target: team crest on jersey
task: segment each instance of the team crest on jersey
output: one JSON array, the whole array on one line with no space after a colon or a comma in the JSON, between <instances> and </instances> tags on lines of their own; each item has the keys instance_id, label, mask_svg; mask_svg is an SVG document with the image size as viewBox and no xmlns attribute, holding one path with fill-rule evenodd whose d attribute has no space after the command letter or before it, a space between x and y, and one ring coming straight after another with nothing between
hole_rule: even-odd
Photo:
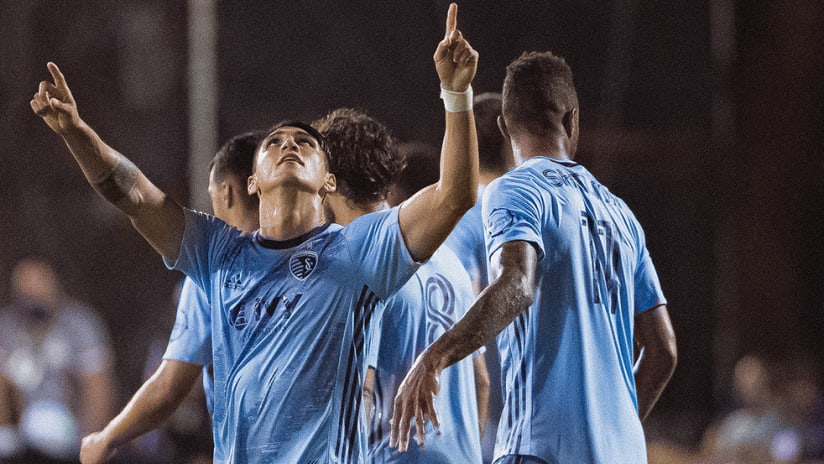
<instances>
[{"instance_id":1,"label":"team crest on jersey","mask_svg":"<svg viewBox=\"0 0 824 464\"><path fill-rule=\"evenodd\" d=\"M289 267L293 276L299 280L304 281L315 270L318 260L318 256L316 252L312 251L302 251L295 254L290 258Z\"/></svg>"}]
</instances>

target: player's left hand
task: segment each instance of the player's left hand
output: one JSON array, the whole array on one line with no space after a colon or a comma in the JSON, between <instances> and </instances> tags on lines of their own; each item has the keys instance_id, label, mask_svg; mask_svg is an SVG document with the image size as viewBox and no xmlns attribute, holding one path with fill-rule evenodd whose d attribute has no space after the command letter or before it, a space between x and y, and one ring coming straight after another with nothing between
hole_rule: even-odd
<instances>
[{"instance_id":1,"label":"player's left hand","mask_svg":"<svg viewBox=\"0 0 824 464\"><path fill-rule=\"evenodd\" d=\"M453 3L449 7L444 38L439 43L433 57L438 75L444 88L448 90L461 92L466 90L474 78L477 68L479 55L464 38L461 32L457 27L457 4Z\"/></svg>"},{"instance_id":2,"label":"player's left hand","mask_svg":"<svg viewBox=\"0 0 824 464\"><path fill-rule=\"evenodd\" d=\"M425 428L427 420L431 421L437 431L439 424L434 404L435 397L439 391L439 372L428 356L429 352L425 351L417 359L399 387L397 395L395 396L391 426L390 446L396 448L402 452L407 451L411 430L411 420L415 418L416 439L418 446L423 446L425 439Z\"/></svg>"}]
</instances>

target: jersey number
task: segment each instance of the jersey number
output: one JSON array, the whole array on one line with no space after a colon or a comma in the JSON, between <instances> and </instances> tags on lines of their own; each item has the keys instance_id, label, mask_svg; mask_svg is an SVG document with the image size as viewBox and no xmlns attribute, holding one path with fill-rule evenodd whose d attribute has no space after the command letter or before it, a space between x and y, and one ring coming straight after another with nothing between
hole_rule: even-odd
<instances>
[{"instance_id":1,"label":"jersey number","mask_svg":"<svg viewBox=\"0 0 824 464\"><path fill-rule=\"evenodd\" d=\"M614 228L611 222L596 219L584 211L581 211L581 226L589 242L590 248L592 276L591 287L592 303L605 305L613 315L617 309L617 303L619 283L616 272L620 262L620 253L614 237Z\"/></svg>"},{"instance_id":2,"label":"jersey number","mask_svg":"<svg viewBox=\"0 0 824 464\"><path fill-rule=\"evenodd\" d=\"M440 274L436 274L428 278L425 284L425 302L427 322L427 339L428 343L432 343L442 334L454 325L455 299L455 292L450 282Z\"/></svg>"}]
</instances>

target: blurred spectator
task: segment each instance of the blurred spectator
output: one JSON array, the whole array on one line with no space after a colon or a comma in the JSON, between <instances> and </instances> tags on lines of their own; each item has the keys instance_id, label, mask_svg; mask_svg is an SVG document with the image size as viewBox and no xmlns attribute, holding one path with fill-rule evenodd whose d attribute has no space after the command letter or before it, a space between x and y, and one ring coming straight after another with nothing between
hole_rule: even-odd
<instances>
[{"instance_id":1,"label":"blurred spectator","mask_svg":"<svg viewBox=\"0 0 824 464\"><path fill-rule=\"evenodd\" d=\"M773 441L783 428L780 404L774 387L776 379L774 370L768 361L758 356L748 355L739 359L735 366L733 376L733 385L736 402L735 409L709 428L705 433L701 448L702 462L750 463L795 462L774 454Z\"/></svg>"},{"instance_id":2,"label":"blurred spectator","mask_svg":"<svg viewBox=\"0 0 824 464\"><path fill-rule=\"evenodd\" d=\"M781 403L784 428L773 437L771 449L773 455L785 462L824 462L824 400L815 365L807 356L798 355L780 365L777 388Z\"/></svg>"},{"instance_id":3,"label":"blurred spectator","mask_svg":"<svg viewBox=\"0 0 824 464\"><path fill-rule=\"evenodd\" d=\"M43 259L29 258L19 262L13 269L11 282L12 304L0 311L0 405L0 461L22 463L56 463L77 461L81 436L102 426L110 415L113 403L112 366L113 356L109 336L94 311L67 296L53 267Z\"/></svg>"}]
</instances>

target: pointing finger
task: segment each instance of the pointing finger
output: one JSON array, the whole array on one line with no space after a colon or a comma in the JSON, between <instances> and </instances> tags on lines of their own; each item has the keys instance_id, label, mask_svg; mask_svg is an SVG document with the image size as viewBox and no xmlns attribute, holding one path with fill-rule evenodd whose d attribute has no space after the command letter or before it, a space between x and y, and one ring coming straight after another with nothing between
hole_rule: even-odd
<instances>
[{"instance_id":1,"label":"pointing finger","mask_svg":"<svg viewBox=\"0 0 824 464\"><path fill-rule=\"evenodd\" d=\"M59 88L67 88L67 84L65 79L62 73L55 63L51 62L47 62L47 67L54 81L55 86Z\"/></svg>"},{"instance_id":2,"label":"pointing finger","mask_svg":"<svg viewBox=\"0 0 824 464\"><path fill-rule=\"evenodd\" d=\"M448 11L446 23L446 27L444 39L448 39L451 32L457 28L457 12L458 8L456 3L451 3Z\"/></svg>"}]
</instances>

